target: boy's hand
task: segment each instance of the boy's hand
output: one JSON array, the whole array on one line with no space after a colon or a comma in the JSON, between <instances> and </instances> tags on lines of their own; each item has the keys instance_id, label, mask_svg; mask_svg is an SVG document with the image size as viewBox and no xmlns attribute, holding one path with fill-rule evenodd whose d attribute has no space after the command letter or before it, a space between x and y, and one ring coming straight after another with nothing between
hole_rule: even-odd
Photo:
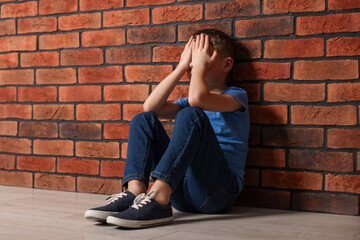
<instances>
[{"instance_id":1,"label":"boy's hand","mask_svg":"<svg viewBox=\"0 0 360 240\"><path fill-rule=\"evenodd\" d=\"M202 33L201 34L196 36L196 40L194 44L192 44L192 64L193 68L202 68L206 70L210 69L211 67L214 63L217 56L217 50L214 50L212 55L210 57L209 52L209 36Z\"/></svg>"},{"instance_id":2,"label":"boy's hand","mask_svg":"<svg viewBox=\"0 0 360 240\"><path fill-rule=\"evenodd\" d=\"M185 70L188 70L190 66L191 61L192 49L192 45L194 44L194 40L192 35L189 40L185 46L185 47L181 55L181 58L179 63L178 66L179 67Z\"/></svg>"}]
</instances>

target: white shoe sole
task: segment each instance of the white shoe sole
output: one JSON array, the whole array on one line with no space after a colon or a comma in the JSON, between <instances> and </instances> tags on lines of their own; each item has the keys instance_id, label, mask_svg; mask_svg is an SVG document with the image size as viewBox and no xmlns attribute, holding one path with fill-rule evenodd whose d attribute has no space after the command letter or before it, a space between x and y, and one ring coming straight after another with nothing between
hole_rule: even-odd
<instances>
[{"instance_id":1,"label":"white shoe sole","mask_svg":"<svg viewBox=\"0 0 360 240\"><path fill-rule=\"evenodd\" d=\"M84 215L86 219L91 220L89 221L102 222L106 222L107 217L111 215L118 213L116 212L110 212L94 210L87 210Z\"/></svg>"},{"instance_id":2,"label":"white shoe sole","mask_svg":"<svg viewBox=\"0 0 360 240\"><path fill-rule=\"evenodd\" d=\"M141 228L159 225L168 224L172 222L173 220L173 216L166 218L150 220L129 220L117 218L112 216L108 216L106 220L106 221L108 224L115 225L128 228Z\"/></svg>"}]
</instances>

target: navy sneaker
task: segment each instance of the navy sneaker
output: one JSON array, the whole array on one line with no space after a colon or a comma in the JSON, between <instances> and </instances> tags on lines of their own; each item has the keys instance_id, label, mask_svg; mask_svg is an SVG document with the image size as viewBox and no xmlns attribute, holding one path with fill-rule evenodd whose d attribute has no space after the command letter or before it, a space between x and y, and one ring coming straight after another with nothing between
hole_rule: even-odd
<instances>
[{"instance_id":1,"label":"navy sneaker","mask_svg":"<svg viewBox=\"0 0 360 240\"><path fill-rule=\"evenodd\" d=\"M125 191L127 192L123 192L116 194L114 194L107 198L105 202L107 204L104 206L99 207L95 208L92 208L86 211L84 215L86 219L93 221L102 222L106 222L107 217L114 214L125 210L131 205L135 198L135 196L129 191Z\"/></svg>"},{"instance_id":2,"label":"navy sneaker","mask_svg":"<svg viewBox=\"0 0 360 240\"><path fill-rule=\"evenodd\" d=\"M172 210L171 203L165 206L158 204L154 199L157 194L157 191L151 191L146 195L143 193L137 196L132 204L129 208L122 212L112 215L108 216L106 222L109 224L115 225L127 228L140 228L171 223L173 220L173 215Z\"/></svg>"}]
</instances>

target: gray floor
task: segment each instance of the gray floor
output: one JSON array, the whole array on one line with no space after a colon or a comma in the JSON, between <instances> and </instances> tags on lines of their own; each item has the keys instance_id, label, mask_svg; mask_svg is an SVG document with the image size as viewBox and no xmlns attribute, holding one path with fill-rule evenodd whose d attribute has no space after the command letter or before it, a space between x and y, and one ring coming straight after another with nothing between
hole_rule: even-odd
<instances>
[{"instance_id":1,"label":"gray floor","mask_svg":"<svg viewBox=\"0 0 360 240\"><path fill-rule=\"evenodd\" d=\"M255 208L233 207L229 213L218 215L210 215L181 213L174 209L174 223L167 225L144 229L130 230L122 229L111 226L98 224L85 220L83 216L84 211L88 208L103 205L106 196L104 195L42 190L36 189L0 186L0 196L1 208L0 219L0 239L12 240L17 239L35 240L50 239L83 239L92 240L103 239L107 240L114 239L157 239L161 240L168 239L174 240L195 239L211 240L216 239L301 239L323 239L360 240L360 216L353 216L295 211Z\"/></svg>"}]
</instances>

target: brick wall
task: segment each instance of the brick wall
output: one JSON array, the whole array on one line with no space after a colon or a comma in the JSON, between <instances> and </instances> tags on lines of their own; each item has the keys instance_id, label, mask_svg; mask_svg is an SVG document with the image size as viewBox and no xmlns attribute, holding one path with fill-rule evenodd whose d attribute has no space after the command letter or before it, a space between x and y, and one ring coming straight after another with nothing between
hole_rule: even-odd
<instances>
[{"instance_id":1,"label":"brick wall","mask_svg":"<svg viewBox=\"0 0 360 240\"><path fill-rule=\"evenodd\" d=\"M360 150L359 108L360 94L359 68L360 42L360 2L356 0L243 0L239 1L133 0L30 0L22 1L0 0L0 184L26 187L107 194L119 191L125 165L129 122L134 115L142 111L142 103L159 82L174 69L187 39L196 29L213 27L225 31L237 41L238 49L232 84L248 90L252 123L250 146L245 178L246 185L238 200L237 205L358 215L360 202ZM184 77L169 98L170 102L187 95L189 79ZM174 122L164 119L163 122L170 136Z\"/></svg>"}]
</instances>

